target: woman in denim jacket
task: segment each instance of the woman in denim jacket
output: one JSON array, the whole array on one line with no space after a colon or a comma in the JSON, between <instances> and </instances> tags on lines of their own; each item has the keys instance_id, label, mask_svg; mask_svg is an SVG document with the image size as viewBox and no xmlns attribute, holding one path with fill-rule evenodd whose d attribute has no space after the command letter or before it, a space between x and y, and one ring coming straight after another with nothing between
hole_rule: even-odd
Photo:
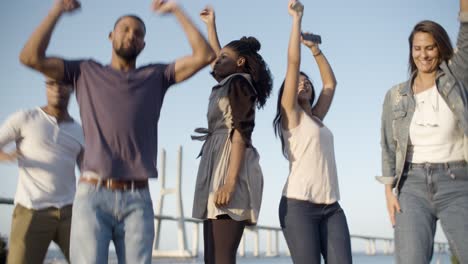
<instances>
[{"instance_id":1,"label":"woman in denim jacket","mask_svg":"<svg viewBox=\"0 0 468 264\"><path fill-rule=\"evenodd\" d=\"M429 263L432 257L436 221L440 219L441 224L453 252L462 263L468 263L468 170L467 166L468 148L468 0L460 0L460 20L461 24L456 50L453 49L446 31L437 23L430 21L422 21L415 26L409 38L410 52L409 61L411 76L409 80L392 88L385 97L382 118L382 165L383 175L377 179L385 185L386 202L392 224L395 228L395 247L397 263Z\"/></svg>"}]
</instances>

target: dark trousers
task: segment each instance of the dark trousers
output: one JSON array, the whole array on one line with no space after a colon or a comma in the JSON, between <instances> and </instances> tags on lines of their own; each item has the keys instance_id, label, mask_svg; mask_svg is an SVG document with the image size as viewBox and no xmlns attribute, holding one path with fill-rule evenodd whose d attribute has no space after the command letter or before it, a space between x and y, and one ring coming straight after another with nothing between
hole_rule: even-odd
<instances>
[{"instance_id":1,"label":"dark trousers","mask_svg":"<svg viewBox=\"0 0 468 264\"><path fill-rule=\"evenodd\" d=\"M349 232L345 215L338 202L329 205L323 204L316 204L309 202L282 197L279 209L279 216L282 229L294 263L299 264L305 263L309 264L314 263L321 263L321 254L326 263L334 264L335 263L343 264L352 263L352 256Z\"/></svg>"},{"instance_id":2,"label":"dark trousers","mask_svg":"<svg viewBox=\"0 0 468 264\"><path fill-rule=\"evenodd\" d=\"M232 264L236 263L236 255L238 247L242 237L245 226L245 221L235 221L226 215L222 215L215 219L208 219L203 222L204 240L204 260L206 264Z\"/></svg>"}]
</instances>

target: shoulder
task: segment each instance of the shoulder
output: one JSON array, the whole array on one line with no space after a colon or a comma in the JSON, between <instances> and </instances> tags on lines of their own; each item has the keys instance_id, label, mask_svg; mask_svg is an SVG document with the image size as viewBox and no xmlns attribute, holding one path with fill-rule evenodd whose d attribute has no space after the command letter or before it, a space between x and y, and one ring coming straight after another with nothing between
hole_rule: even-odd
<instances>
[{"instance_id":1,"label":"shoulder","mask_svg":"<svg viewBox=\"0 0 468 264\"><path fill-rule=\"evenodd\" d=\"M19 110L11 115L10 118L13 119L20 121L27 122L28 120L35 119L41 116L41 112L40 108L35 108L33 109L23 109Z\"/></svg>"},{"instance_id":2,"label":"shoulder","mask_svg":"<svg viewBox=\"0 0 468 264\"><path fill-rule=\"evenodd\" d=\"M64 61L65 66L72 66L70 65L82 67L84 66L93 67L104 67L102 64L97 61L93 59L84 59L68 60L69 59L65 60Z\"/></svg>"},{"instance_id":3,"label":"shoulder","mask_svg":"<svg viewBox=\"0 0 468 264\"><path fill-rule=\"evenodd\" d=\"M234 74L225 78L222 82L223 82L228 85L228 86L231 91L231 92L238 91L242 91L245 93L251 94L252 95L256 95L255 89L254 89L252 84L251 81L250 75L246 74Z\"/></svg>"},{"instance_id":4,"label":"shoulder","mask_svg":"<svg viewBox=\"0 0 468 264\"><path fill-rule=\"evenodd\" d=\"M237 82L241 82L251 84L251 81L252 79L250 75L245 73L234 73L224 78L220 83L224 83L236 81Z\"/></svg>"},{"instance_id":5,"label":"shoulder","mask_svg":"<svg viewBox=\"0 0 468 264\"><path fill-rule=\"evenodd\" d=\"M390 93L403 92L404 92L404 90L408 85L409 87L410 81L408 80L403 82L402 82L392 86L390 90L389 91Z\"/></svg>"},{"instance_id":6,"label":"shoulder","mask_svg":"<svg viewBox=\"0 0 468 264\"><path fill-rule=\"evenodd\" d=\"M160 71L162 72L166 70L167 68L174 67L174 63L151 63L139 67L138 69L141 70L147 70Z\"/></svg>"},{"instance_id":7,"label":"shoulder","mask_svg":"<svg viewBox=\"0 0 468 264\"><path fill-rule=\"evenodd\" d=\"M34 119L38 116L40 110L38 109L23 109L15 112L8 116L5 122L5 124L11 127L19 128L20 127L24 124Z\"/></svg>"},{"instance_id":8,"label":"shoulder","mask_svg":"<svg viewBox=\"0 0 468 264\"><path fill-rule=\"evenodd\" d=\"M397 99L402 97L401 96L408 93L408 90L410 85L410 81L408 80L409 81L402 82L391 87L387 92L385 97L385 101L394 102L399 100Z\"/></svg>"}]
</instances>

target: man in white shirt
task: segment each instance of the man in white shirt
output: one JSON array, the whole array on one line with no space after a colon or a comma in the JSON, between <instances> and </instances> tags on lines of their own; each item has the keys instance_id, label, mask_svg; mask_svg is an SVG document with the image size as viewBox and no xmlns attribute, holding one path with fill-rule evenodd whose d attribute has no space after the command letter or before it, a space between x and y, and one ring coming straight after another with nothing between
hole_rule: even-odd
<instances>
[{"instance_id":1,"label":"man in white shirt","mask_svg":"<svg viewBox=\"0 0 468 264\"><path fill-rule=\"evenodd\" d=\"M81 158L84 142L82 128L69 114L67 108L72 88L47 78L46 84L47 90L47 105L39 108L19 111L9 117L0 128L0 161L18 161L19 173L10 237L10 244L8 258L8 263L43 263L50 242L54 241L61 249L65 256L69 261L69 250L72 204L76 188L75 171L75 166ZM7 152L5 146L13 141L16 145L16 150Z\"/></svg>"}]
</instances>

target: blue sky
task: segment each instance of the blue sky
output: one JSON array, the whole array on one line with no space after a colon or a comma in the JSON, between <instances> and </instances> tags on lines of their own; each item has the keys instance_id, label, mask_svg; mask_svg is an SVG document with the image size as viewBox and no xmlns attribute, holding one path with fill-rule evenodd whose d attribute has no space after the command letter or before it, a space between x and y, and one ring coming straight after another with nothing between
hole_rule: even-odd
<instances>
[{"instance_id":1,"label":"blue sky","mask_svg":"<svg viewBox=\"0 0 468 264\"><path fill-rule=\"evenodd\" d=\"M342 203L352 234L384 236L392 237L392 229L387 216L383 187L374 180L374 176L380 174L380 114L385 92L393 85L403 81L407 78L408 45L407 38L414 24L425 19L435 20L445 27L454 44L458 30L458 1L422 0L395 0L391 1L357 0L352 1L338 0L334 1L304 1L305 11L302 29L322 35L321 49L332 65L338 82L337 91L330 111L324 122L333 131ZM268 64L274 76L274 91L265 108L257 113L253 142L260 153L265 185L259 224L278 226L277 210L282 188L288 174L288 162L281 156L280 143L274 136L271 123L276 111L277 92L286 72L286 52L291 23L287 10L287 1L248 0L224 1L178 0L180 4L205 34L205 27L197 14L207 4L212 4L216 12L219 37L222 45L233 39L251 35L257 37L262 45L261 53ZM110 63L111 45L107 37L117 17L130 12L142 17L147 26L146 47L136 64L141 65L152 62L169 62L191 52L183 31L172 16L160 16L151 12L149 1L102 0L96 1L82 0L82 10L72 15L66 15L60 20L52 38L48 53L66 58L93 58L105 64ZM0 1L0 34L2 38L0 52L0 123L17 110L43 105L45 101L44 77L20 65L18 59L20 50L31 33L47 13L53 2L32 0L9 1ZM181 144L184 150L183 169L184 214L190 216L198 161L196 158L202 143L190 141L190 135L195 127L206 127L206 112L209 93L215 83L206 68L192 78L171 88L165 99L159 123L159 146L167 150L167 185L174 184L177 148ZM16 164L0 164L0 197L14 197L17 179ZM301 68L310 75L316 88L320 89L321 81L314 59L307 49L303 49ZM0 206L0 234L9 234L12 206ZM167 199L164 214L174 214L175 200ZM151 182L154 204L159 194L158 181ZM77 104L73 101L70 107L71 114L79 119ZM437 235L438 240L445 240L440 230Z\"/></svg>"}]
</instances>

